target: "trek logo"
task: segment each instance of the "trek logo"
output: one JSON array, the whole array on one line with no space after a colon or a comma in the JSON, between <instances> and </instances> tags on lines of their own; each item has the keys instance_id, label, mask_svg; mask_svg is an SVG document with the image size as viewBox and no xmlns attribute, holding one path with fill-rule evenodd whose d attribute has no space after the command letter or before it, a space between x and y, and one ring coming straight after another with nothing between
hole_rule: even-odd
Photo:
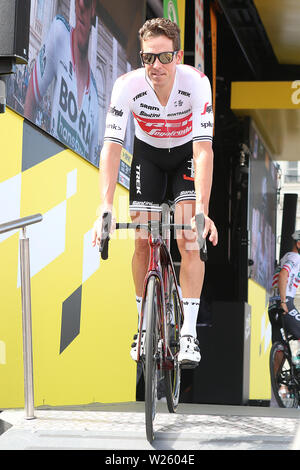
<instances>
[{"instance_id":1,"label":"trek logo","mask_svg":"<svg viewBox=\"0 0 300 470\"><path fill-rule=\"evenodd\" d=\"M137 165L136 168L136 193L141 195L141 178L140 173L141 169L141 165Z\"/></svg>"},{"instance_id":2,"label":"trek logo","mask_svg":"<svg viewBox=\"0 0 300 470\"><path fill-rule=\"evenodd\" d=\"M66 82L62 76L61 83L59 102L61 108L68 116L71 122L75 124L78 118L78 110L76 100L74 94L69 90ZM88 145L90 144L91 134L91 122L87 123L87 117L82 109L79 116L79 133L85 144Z\"/></svg>"},{"instance_id":3,"label":"trek logo","mask_svg":"<svg viewBox=\"0 0 300 470\"><path fill-rule=\"evenodd\" d=\"M157 138L178 138L183 137L187 135L192 132L192 113L185 117L180 119L172 120L151 119L143 118L133 113L134 117L142 130L150 136Z\"/></svg>"}]
</instances>

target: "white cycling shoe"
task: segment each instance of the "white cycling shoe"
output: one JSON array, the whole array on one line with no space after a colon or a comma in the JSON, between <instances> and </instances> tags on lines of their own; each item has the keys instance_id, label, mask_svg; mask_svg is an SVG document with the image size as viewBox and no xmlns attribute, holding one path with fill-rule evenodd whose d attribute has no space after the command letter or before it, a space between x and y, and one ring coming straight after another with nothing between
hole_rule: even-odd
<instances>
[{"instance_id":1,"label":"white cycling shoe","mask_svg":"<svg viewBox=\"0 0 300 470\"><path fill-rule=\"evenodd\" d=\"M134 335L133 340L134 340L132 344L131 343L131 348L130 352L131 358L135 361L137 361L137 357L138 341L138 333ZM145 354L144 347L145 349L145 339L146 331L142 331L141 341L141 345L140 356Z\"/></svg>"},{"instance_id":2,"label":"white cycling shoe","mask_svg":"<svg viewBox=\"0 0 300 470\"><path fill-rule=\"evenodd\" d=\"M201 358L198 340L189 335L185 335L180 338L180 349L178 357L178 361L182 368L192 368L197 367L199 363Z\"/></svg>"}]
</instances>

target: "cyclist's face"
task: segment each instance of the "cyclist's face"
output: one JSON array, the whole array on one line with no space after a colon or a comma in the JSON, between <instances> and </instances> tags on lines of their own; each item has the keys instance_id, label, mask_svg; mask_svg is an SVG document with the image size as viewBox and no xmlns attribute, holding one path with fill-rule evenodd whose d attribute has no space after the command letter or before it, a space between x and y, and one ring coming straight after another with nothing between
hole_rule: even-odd
<instances>
[{"instance_id":1,"label":"cyclist's face","mask_svg":"<svg viewBox=\"0 0 300 470\"><path fill-rule=\"evenodd\" d=\"M95 13L95 4L94 0L76 0L75 8L76 14L76 28L79 48L84 51L87 52L88 45L92 19Z\"/></svg>"},{"instance_id":2,"label":"cyclist's face","mask_svg":"<svg viewBox=\"0 0 300 470\"><path fill-rule=\"evenodd\" d=\"M157 57L155 61L152 65L145 65L146 72L153 84L153 85L158 87L168 85L168 83L173 83L175 75L176 69L176 64L180 64L182 57L182 51L179 51L173 58L172 62L168 64L162 64ZM156 53L174 51L173 41L169 38L163 35L155 37L152 37L142 42L142 51Z\"/></svg>"}]
</instances>

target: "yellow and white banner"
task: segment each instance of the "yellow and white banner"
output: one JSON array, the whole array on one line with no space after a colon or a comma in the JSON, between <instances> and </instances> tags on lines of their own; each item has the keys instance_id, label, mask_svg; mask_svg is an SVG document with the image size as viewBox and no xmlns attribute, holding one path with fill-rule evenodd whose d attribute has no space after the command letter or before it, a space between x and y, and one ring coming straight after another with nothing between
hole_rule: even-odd
<instances>
[{"instance_id":1,"label":"yellow and white banner","mask_svg":"<svg viewBox=\"0 0 300 470\"><path fill-rule=\"evenodd\" d=\"M164 5L164 18L168 18L172 21L176 22L179 27L180 27L181 33L180 38L181 36L181 48L184 49L185 22L185 14L186 0L164 0L163 7Z\"/></svg>"},{"instance_id":2,"label":"yellow and white banner","mask_svg":"<svg viewBox=\"0 0 300 470\"><path fill-rule=\"evenodd\" d=\"M204 13L203 0L195 0L195 67L200 71L204 72L204 60L205 56L204 52Z\"/></svg>"}]
</instances>

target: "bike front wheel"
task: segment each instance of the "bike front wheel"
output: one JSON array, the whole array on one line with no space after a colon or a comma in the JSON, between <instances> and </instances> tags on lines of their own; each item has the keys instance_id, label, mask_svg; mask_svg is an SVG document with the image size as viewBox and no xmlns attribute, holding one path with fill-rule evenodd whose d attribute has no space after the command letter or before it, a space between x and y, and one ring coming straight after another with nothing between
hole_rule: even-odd
<instances>
[{"instance_id":1,"label":"bike front wheel","mask_svg":"<svg viewBox=\"0 0 300 470\"><path fill-rule=\"evenodd\" d=\"M284 344L280 342L275 342L272 346L270 353L270 370L271 384L274 395L279 407L286 408L297 408L299 401L299 389L294 377L290 355L288 353Z\"/></svg>"},{"instance_id":2,"label":"bike front wheel","mask_svg":"<svg viewBox=\"0 0 300 470\"><path fill-rule=\"evenodd\" d=\"M160 336L159 321L159 315L161 306L160 285L159 280L153 276L148 281L145 303L145 311L147 320L147 324L145 344L145 408L146 433L147 439L150 443L154 440L154 428L153 424L155 419L157 398L158 369L159 357L159 340Z\"/></svg>"},{"instance_id":3,"label":"bike front wheel","mask_svg":"<svg viewBox=\"0 0 300 470\"><path fill-rule=\"evenodd\" d=\"M173 366L171 369L164 369L165 391L168 409L170 413L175 413L178 406L180 393L181 371L180 365L177 360L178 358L180 343L179 344L182 319L180 304L180 299L177 292L173 274L170 275L169 291L169 295L167 307L167 346L172 357L171 362Z\"/></svg>"}]
</instances>

